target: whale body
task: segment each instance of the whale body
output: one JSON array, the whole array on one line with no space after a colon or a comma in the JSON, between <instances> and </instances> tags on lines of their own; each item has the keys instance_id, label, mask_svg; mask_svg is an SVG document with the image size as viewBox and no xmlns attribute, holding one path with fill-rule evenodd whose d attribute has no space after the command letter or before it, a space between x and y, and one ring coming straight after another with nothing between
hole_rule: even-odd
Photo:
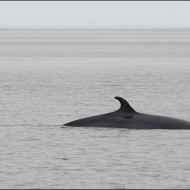
<instances>
[{"instance_id":1,"label":"whale body","mask_svg":"<svg viewBox=\"0 0 190 190\"><path fill-rule=\"evenodd\" d=\"M116 110L116 111L105 114L89 117L77 120L64 124L65 126L82 127L101 127L118 128L139 129L168 129L173 130L171 129L176 129L178 130L183 129L187 130L190 129L190 122L188 121L170 117L156 115L152 115L141 113L138 112L133 109L126 100L120 97L115 97L116 99L120 101L121 106L120 109Z\"/></svg>"}]
</instances>

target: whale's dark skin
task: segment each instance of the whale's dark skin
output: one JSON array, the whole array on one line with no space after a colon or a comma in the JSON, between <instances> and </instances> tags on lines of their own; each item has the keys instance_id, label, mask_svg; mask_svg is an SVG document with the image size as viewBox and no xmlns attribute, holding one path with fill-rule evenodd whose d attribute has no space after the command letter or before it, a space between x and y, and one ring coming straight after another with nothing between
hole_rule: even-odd
<instances>
[{"instance_id":1,"label":"whale's dark skin","mask_svg":"<svg viewBox=\"0 0 190 190\"><path fill-rule=\"evenodd\" d=\"M166 129L170 130L174 129L179 130L183 129L184 130L189 130L190 128L190 122L188 121L183 120L169 117L153 115L145 114L137 112L132 108L126 100L120 97L115 97L116 99L120 101L121 105L120 109L116 111L109 113L81 119L77 120L65 124L63 124L67 126L80 127L99 127L118 128L139 129Z\"/></svg>"}]
</instances>

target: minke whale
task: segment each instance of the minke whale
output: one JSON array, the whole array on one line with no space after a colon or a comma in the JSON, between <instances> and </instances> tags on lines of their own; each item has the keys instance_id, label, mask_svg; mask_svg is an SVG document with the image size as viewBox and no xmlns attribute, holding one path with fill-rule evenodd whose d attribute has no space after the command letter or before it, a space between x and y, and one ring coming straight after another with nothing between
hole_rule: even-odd
<instances>
[{"instance_id":1,"label":"minke whale","mask_svg":"<svg viewBox=\"0 0 190 190\"><path fill-rule=\"evenodd\" d=\"M164 129L173 130L171 129L182 130L180 129L186 130L190 129L190 122L188 121L170 117L155 115L151 115L138 112L133 109L126 100L120 97L115 97L120 103L121 105L119 109L113 112L112 112L105 114L89 117L77 120L64 124L65 126L82 127L100 127L117 128L138 129Z\"/></svg>"}]
</instances>

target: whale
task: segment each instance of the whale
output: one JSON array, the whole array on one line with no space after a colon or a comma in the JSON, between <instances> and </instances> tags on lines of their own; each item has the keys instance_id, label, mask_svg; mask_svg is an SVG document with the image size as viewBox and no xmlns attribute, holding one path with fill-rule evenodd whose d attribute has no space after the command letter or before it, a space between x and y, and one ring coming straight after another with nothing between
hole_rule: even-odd
<instances>
[{"instance_id":1,"label":"whale","mask_svg":"<svg viewBox=\"0 0 190 190\"><path fill-rule=\"evenodd\" d=\"M188 121L176 118L164 116L165 115L154 115L142 113L135 111L125 99L121 97L116 96L115 99L117 99L120 103L120 107L118 110L108 113L100 115L93 116L76 120L69 122L64 124L64 126L79 127L98 127L117 128L138 129L153 129L182 130L189 130L190 128L190 121Z\"/></svg>"}]
</instances>

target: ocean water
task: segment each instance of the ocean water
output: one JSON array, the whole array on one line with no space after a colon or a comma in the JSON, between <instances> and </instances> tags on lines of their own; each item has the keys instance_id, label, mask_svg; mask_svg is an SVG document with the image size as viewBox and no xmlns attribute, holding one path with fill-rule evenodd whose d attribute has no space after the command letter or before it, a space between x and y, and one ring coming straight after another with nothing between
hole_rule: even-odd
<instances>
[{"instance_id":1,"label":"ocean water","mask_svg":"<svg viewBox=\"0 0 190 190\"><path fill-rule=\"evenodd\" d=\"M123 129L62 127L64 123L77 119L113 111L119 108L119 103L113 97L120 96L126 99L134 109L140 112L176 117L181 119L190 120L190 30L176 30L172 29L148 30L64 30L0 29L0 36L0 164L0 188L13 188L17 189L28 188L167 188L190 188L190 130L133 130Z\"/></svg>"}]
</instances>

